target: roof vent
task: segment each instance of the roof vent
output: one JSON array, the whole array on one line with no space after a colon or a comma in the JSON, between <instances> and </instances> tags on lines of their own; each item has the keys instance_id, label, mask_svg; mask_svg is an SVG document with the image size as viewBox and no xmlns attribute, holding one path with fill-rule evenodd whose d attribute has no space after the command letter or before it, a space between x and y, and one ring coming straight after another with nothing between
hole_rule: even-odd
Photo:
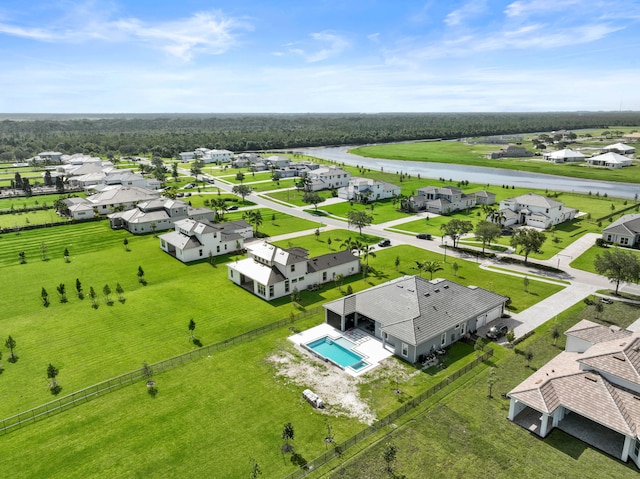
<instances>
[{"instance_id":1,"label":"roof vent","mask_svg":"<svg viewBox=\"0 0 640 479\"><path fill-rule=\"evenodd\" d=\"M589 380L593 382L597 382L598 380L598 379L595 375L589 374L588 374L584 376L587 380Z\"/></svg>"},{"instance_id":2,"label":"roof vent","mask_svg":"<svg viewBox=\"0 0 640 479\"><path fill-rule=\"evenodd\" d=\"M443 287L444 289L448 289L449 287L449 285L444 285Z\"/></svg>"},{"instance_id":3,"label":"roof vent","mask_svg":"<svg viewBox=\"0 0 640 479\"><path fill-rule=\"evenodd\" d=\"M439 289L435 289L434 292L437 293L441 291Z\"/></svg>"},{"instance_id":4,"label":"roof vent","mask_svg":"<svg viewBox=\"0 0 640 479\"><path fill-rule=\"evenodd\" d=\"M614 358L620 361L626 361L626 359L623 355L619 354L614 354L613 357Z\"/></svg>"},{"instance_id":5,"label":"roof vent","mask_svg":"<svg viewBox=\"0 0 640 479\"><path fill-rule=\"evenodd\" d=\"M426 297L430 297L430 293L425 293L424 296Z\"/></svg>"},{"instance_id":6,"label":"roof vent","mask_svg":"<svg viewBox=\"0 0 640 479\"><path fill-rule=\"evenodd\" d=\"M544 381L541 379L537 380L535 383L535 384L539 384Z\"/></svg>"}]
</instances>

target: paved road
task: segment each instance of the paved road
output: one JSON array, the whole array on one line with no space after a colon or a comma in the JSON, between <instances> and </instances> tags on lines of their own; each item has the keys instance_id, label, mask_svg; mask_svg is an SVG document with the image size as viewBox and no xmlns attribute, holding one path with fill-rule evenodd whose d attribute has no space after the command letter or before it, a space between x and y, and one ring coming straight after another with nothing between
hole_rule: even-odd
<instances>
[{"instance_id":1,"label":"paved road","mask_svg":"<svg viewBox=\"0 0 640 479\"><path fill-rule=\"evenodd\" d=\"M499 266L500 270L492 269L493 273L509 274L523 278L528 275L542 276L551 282L564 281L569 283L560 291L525 310L514 314L506 322L509 327L514 329L517 338L556 316L567 308L599 290L610 288L610 282L604 277L588 272L571 268L568 264L593 245L598 234L588 233L548 260L535 262L561 269L562 273L546 272L536 268L519 264L502 263L497 260L484 261L480 267L489 269L493 266ZM407 244L444 255L444 246L440 237L434 237L432 241L418 239L413 236L384 230L390 227L401 227L402 223L425 217L425 213L364 228L363 233L390 238L392 245ZM325 229L346 228L347 223L334 217L318 217L305 212L299 207L290 207L274 202L260 194L253 193L246 198L262 206L297 217L321 223ZM473 261L474 257L449 249L447 251L448 256ZM280 236L273 240L286 239L309 234L315 230L309 230ZM230 193L233 185L216 180L215 185ZM523 283L519 281L513 287L520 287ZM484 333L485 328L480 328L479 333ZM516 255L500 255L520 258Z\"/></svg>"}]
</instances>

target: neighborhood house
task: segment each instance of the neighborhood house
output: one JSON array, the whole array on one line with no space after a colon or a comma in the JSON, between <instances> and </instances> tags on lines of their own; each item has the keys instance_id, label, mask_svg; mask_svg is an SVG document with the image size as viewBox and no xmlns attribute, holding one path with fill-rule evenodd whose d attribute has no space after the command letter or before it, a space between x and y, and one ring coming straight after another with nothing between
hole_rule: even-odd
<instances>
[{"instance_id":1,"label":"neighborhood house","mask_svg":"<svg viewBox=\"0 0 640 479\"><path fill-rule=\"evenodd\" d=\"M617 169L628 166L632 166L632 159L617 153L613 152L608 152L603 154L592 157L587 159L587 163L593 166L600 166L605 167L611 169Z\"/></svg>"},{"instance_id":2,"label":"neighborhood house","mask_svg":"<svg viewBox=\"0 0 640 479\"><path fill-rule=\"evenodd\" d=\"M336 166L331 166L329 167L321 167L307 172L305 176L311 180L307 188L311 191L318 191L328 189L347 187L349 183L350 173Z\"/></svg>"},{"instance_id":3,"label":"neighborhood house","mask_svg":"<svg viewBox=\"0 0 640 479\"><path fill-rule=\"evenodd\" d=\"M621 217L602 230L602 239L607 242L629 247L637 247L640 242L640 214L628 214Z\"/></svg>"},{"instance_id":4,"label":"neighborhood house","mask_svg":"<svg viewBox=\"0 0 640 479\"><path fill-rule=\"evenodd\" d=\"M244 220L215 224L205 220L199 221L189 218L175 222L175 230L159 236L161 249L183 262L188 262L238 251L244 248L244 239L253 237L252 227Z\"/></svg>"},{"instance_id":5,"label":"neighborhood house","mask_svg":"<svg viewBox=\"0 0 640 479\"><path fill-rule=\"evenodd\" d=\"M412 363L422 362L424 357L436 350L450 345L503 315L507 297L475 286L464 286L448 280L436 279L430 281L418 276L405 276L334 301L324 304L326 323L341 331L357 328L365 329L383 341L383 345L392 347L396 355Z\"/></svg>"},{"instance_id":6,"label":"neighborhood house","mask_svg":"<svg viewBox=\"0 0 640 479\"><path fill-rule=\"evenodd\" d=\"M507 199L500 202L499 213L493 217L499 219L500 224L504 226L523 225L544 229L557 224L574 219L578 211L575 209L566 207L563 203L550 198L533 193L530 193L520 196Z\"/></svg>"},{"instance_id":7,"label":"neighborhood house","mask_svg":"<svg viewBox=\"0 0 640 479\"><path fill-rule=\"evenodd\" d=\"M442 187L426 186L428 187L419 188L416 195L410 197L409 202L409 207L414 211L425 211L437 214L446 214L467 209L472 208L476 205L479 192L475 193L467 194L462 193L461 189L456 187ZM486 194L483 198L484 204L492 204L488 201L495 201L495 195Z\"/></svg>"},{"instance_id":8,"label":"neighborhood house","mask_svg":"<svg viewBox=\"0 0 640 479\"><path fill-rule=\"evenodd\" d=\"M297 247L284 249L265 242L259 244L247 246L248 258L227 264L228 270L228 279L260 297L269 300L289 295L295 290L299 291L304 289L317 287L325 283L358 273L360 269L360 259L349 251L342 251L309 258L307 249Z\"/></svg>"},{"instance_id":9,"label":"neighborhood house","mask_svg":"<svg viewBox=\"0 0 640 479\"><path fill-rule=\"evenodd\" d=\"M137 234L167 230L173 228L175 222L183 219L190 218L197 220L206 220L213 221L215 216L215 212L207 208L193 208L183 201L166 198L160 198L152 200L146 201L137 204L134 208L121 212L116 212L108 215L111 228L115 229L123 228L132 233Z\"/></svg>"},{"instance_id":10,"label":"neighborhood house","mask_svg":"<svg viewBox=\"0 0 640 479\"><path fill-rule=\"evenodd\" d=\"M351 177L346 187L341 187L338 191L338 197L348 200L352 200L365 203L378 200L392 198L401 194L401 188L395 185L385 182L367 178L355 177Z\"/></svg>"},{"instance_id":11,"label":"neighborhood house","mask_svg":"<svg viewBox=\"0 0 640 479\"><path fill-rule=\"evenodd\" d=\"M553 428L557 428L625 462L630 458L640 468L640 333L614 327L603 326L587 320L582 320L565 332L567 338L565 350L508 393L510 399L509 420L544 438Z\"/></svg>"}]
</instances>

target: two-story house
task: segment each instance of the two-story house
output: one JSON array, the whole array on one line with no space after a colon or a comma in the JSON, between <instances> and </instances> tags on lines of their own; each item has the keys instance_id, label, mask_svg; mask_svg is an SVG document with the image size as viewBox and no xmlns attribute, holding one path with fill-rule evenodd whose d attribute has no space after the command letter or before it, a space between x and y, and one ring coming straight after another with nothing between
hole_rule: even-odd
<instances>
[{"instance_id":1,"label":"two-story house","mask_svg":"<svg viewBox=\"0 0 640 479\"><path fill-rule=\"evenodd\" d=\"M264 242L254 245L247 246L248 258L227 264L228 270L228 279L263 299L270 300L289 295L295 290L302 290L335 280L341 275L345 277L358 273L360 269L360 259L350 251L341 251L312 258L308 258L308 251L297 247L285 249Z\"/></svg>"},{"instance_id":2,"label":"two-story house","mask_svg":"<svg viewBox=\"0 0 640 479\"><path fill-rule=\"evenodd\" d=\"M446 214L474 207L477 200L475 194L464 194L458 187L442 187L426 186L428 187L419 188L416 195L410 197L409 204L414 211L425 211L438 214Z\"/></svg>"},{"instance_id":3,"label":"two-story house","mask_svg":"<svg viewBox=\"0 0 640 479\"><path fill-rule=\"evenodd\" d=\"M336 189L348 186L350 177L351 177L350 173L337 166L332 166L328 167L321 167L313 170L309 170L306 175L311 181L309 187L310 191L317 191L336 188Z\"/></svg>"},{"instance_id":4,"label":"two-story house","mask_svg":"<svg viewBox=\"0 0 640 479\"><path fill-rule=\"evenodd\" d=\"M253 237L253 227L243 220L223 223L212 223L206 220L199 221L188 218L175 222L175 230L159 236L161 249L184 263L239 251L244 248L244 239Z\"/></svg>"},{"instance_id":5,"label":"two-story house","mask_svg":"<svg viewBox=\"0 0 640 479\"><path fill-rule=\"evenodd\" d=\"M401 188L393 184L368 178L353 177L350 178L347 186L338 189L338 197L349 200L353 200L361 202L367 202L391 198L401 194Z\"/></svg>"},{"instance_id":6,"label":"two-story house","mask_svg":"<svg viewBox=\"0 0 640 479\"><path fill-rule=\"evenodd\" d=\"M495 215L495 220L503 226L519 225L528 226L545 229L551 226L574 219L578 211L572 208L566 207L563 203L556 200L533 193L527 193L527 194L503 200L500 202L499 211L499 215Z\"/></svg>"}]
</instances>

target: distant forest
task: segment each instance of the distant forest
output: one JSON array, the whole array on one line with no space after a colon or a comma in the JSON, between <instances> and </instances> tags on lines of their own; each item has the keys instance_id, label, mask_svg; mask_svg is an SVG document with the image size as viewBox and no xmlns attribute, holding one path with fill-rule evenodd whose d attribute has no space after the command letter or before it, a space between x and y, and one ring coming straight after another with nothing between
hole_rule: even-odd
<instances>
[{"instance_id":1,"label":"distant forest","mask_svg":"<svg viewBox=\"0 0 640 479\"><path fill-rule=\"evenodd\" d=\"M550 131L562 129L605 128L609 126L640 126L640 112L567 112L563 113L505 113L353 114L249 114L83 115L1 115L0 126L0 161L24 160L44 151L59 151L66 154L79 153L108 156L152 155L168 158L176 157L177 153L201 147L239 151L283 149L302 147L338 145L352 145L438 138L447 139L466 137Z\"/></svg>"}]
</instances>

